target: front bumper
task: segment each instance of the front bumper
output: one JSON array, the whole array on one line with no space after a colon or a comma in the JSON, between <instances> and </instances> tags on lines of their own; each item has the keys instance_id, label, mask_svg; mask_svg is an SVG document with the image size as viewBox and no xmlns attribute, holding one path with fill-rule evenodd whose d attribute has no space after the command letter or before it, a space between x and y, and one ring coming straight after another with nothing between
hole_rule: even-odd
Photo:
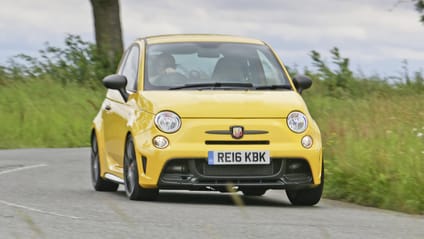
<instances>
[{"instance_id":1,"label":"front bumper","mask_svg":"<svg viewBox=\"0 0 424 239\"><path fill-rule=\"evenodd\" d=\"M258 187L270 189L284 189L313 187L319 185L322 168L322 148L319 130L313 120L306 132L302 134L296 134L290 131L281 119L183 119L181 130L173 134L165 134L152 127L134 134L139 174L139 184L146 188L180 189L201 190L210 187L217 189L231 185L238 187ZM214 150L237 151L243 150L256 151L262 151L266 150L270 152L271 164L266 166L262 165L245 165L209 166L207 162L208 151ZM233 125L243 125L245 130L260 130L268 133L245 135L242 139L236 140L229 135L221 134L207 134L211 131L221 132ZM152 138L160 134L168 138L169 146L164 149L157 149L152 144ZM310 135L314 141L312 148L306 149L301 146L301 138L305 135ZM300 166L293 165L299 162Z\"/></svg>"},{"instance_id":2,"label":"front bumper","mask_svg":"<svg viewBox=\"0 0 424 239\"><path fill-rule=\"evenodd\" d=\"M241 165L211 166L207 164L207 159L199 158L197 159L175 159L168 161L163 170L159 182L159 188L168 189L177 189L200 190L206 189L225 190L229 187L248 188L287 189L297 189L310 187L313 183L312 175L309 165L305 159L293 159L271 158L271 164L267 165Z\"/></svg>"}]
</instances>

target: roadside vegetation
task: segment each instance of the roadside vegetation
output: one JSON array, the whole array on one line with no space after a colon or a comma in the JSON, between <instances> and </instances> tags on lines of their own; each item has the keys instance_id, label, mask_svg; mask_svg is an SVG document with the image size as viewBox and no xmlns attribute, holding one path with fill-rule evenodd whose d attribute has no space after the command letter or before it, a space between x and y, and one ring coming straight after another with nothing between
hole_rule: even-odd
<instances>
[{"instance_id":1,"label":"roadside vegetation","mask_svg":"<svg viewBox=\"0 0 424 239\"><path fill-rule=\"evenodd\" d=\"M304 92L304 96L311 112L320 127L323 139L326 176L325 197L344 200L364 205L379 207L406 212L424 214L424 154L424 80L421 72L416 72L411 75L407 70L407 65L403 66L402 76L390 79L390 83L376 76L372 77L356 77L349 68L349 59L341 57L338 49L331 49L332 63L329 67L317 52L312 52L311 57L316 68L316 72L305 71L314 81L313 86L310 90Z\"/></svg>"},{"instance_id":2,"label":"roadside vegetation","mask_svg":"<svg viewBox=\"0 0 424 239\"><path fill-rule=\"evenodd\" d=\"M77 36L68 35L65 40L66 47L62 49L46 44L45 49L39 51L40 57L27 56L22 54L10 59L9 64L0 68L0 149L13 148L42 147L75 147L86 146L90 143L88 133L90 130L91 122L100 106L105 90L98 80L108 73L103 66L104 63L97 59L94 45L84 41Z\"/></svg>"},{"instance_id":3,"label":"roadside vegetation","mask_svg":"<svg viewBox=\"0 0 424 239\"><path fill-rule=\"evenodd\" d=\"M323 138L326 176L325 197L343 200L361 204L411 213L424 214L424 105L424 81L422 72L409 73L405 61L401 76L385 79L378 76L360 76L349 69L349 59L342 57L338 49L334 48L330 52L332 57L330 65L321 57L320 53L312 51L310 55L315 68L297 72L292 69L292 74L305 74L311 77L314 83L312 88L303 93L305 99L313 116L320 126ZM84 147L89 145L89 135L91 122L99 108L105 92L99 80L111 72L107 71L108 63L102 62L96 55L96 46L70 34L65 40L66 45L64 49L46 45L38 57L22 55L12 58L6 66L0 66L0 149L32 147Z\"/></svg>"}]
</instances>

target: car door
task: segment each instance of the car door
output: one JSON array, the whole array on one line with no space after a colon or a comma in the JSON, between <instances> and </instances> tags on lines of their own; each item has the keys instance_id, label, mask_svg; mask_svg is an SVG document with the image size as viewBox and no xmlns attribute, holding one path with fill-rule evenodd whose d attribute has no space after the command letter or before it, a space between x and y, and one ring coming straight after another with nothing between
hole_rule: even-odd
<instances>
[{"instance_id":1,"label":"car door","mask_svg":"<svg viewBox=\"0 0 424 239\"><path fill-rule=\"evenodd\" d=\"M122 96L117 90L109 90L103 106L103 119L106 157L108 161L109 169L115 172L118 176L122 176L123 162L123 155L124 153L126 136L128 131L128 121L134 111L134 104L128 104ZM136 93L137 87L138 71L140 50L138 46L134 44L126 53L118 71L118 73L127 77L127 85L126 90L129 95Z\"/></svg>"}]
</instances>

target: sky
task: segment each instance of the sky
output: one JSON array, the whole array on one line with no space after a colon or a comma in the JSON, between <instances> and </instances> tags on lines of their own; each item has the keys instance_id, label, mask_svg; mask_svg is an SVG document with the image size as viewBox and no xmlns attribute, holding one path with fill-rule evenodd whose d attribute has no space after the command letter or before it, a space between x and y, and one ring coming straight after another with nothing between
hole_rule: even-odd
<instances>
[{"instance_id":1,"label":"sky","mask_svg":"<svg viewBox=\"0 0 424 239\"><path fill-rule=\"evenodd\" d=\"M409 72L424 71L424 24L419 22L419 16L410 0L264 0L259 1L243 0L120 0L121 21L125 46L129 45L136 38L150 35L184 33L210 33L227 34L251 37L265 41L271 45L287 66L298 68L301 72L305 66L313 70L310 53L313 49L319 52L331 66L331 57L330 50L334 47L338 47L342 56L351 59L351 69L358 74L372 75L377 74L382 77L399 76L402 72L403 61L407 60ZM64 46L63 41L67 34L79 35L86 41L95 42L92 8L89 0L70 0L66 1L48 0L0 0L0 65L6 65L9 58L21 53L37 56L37 51L44 48L46 42L54 46Z\"/></svg>"}]
</instances>

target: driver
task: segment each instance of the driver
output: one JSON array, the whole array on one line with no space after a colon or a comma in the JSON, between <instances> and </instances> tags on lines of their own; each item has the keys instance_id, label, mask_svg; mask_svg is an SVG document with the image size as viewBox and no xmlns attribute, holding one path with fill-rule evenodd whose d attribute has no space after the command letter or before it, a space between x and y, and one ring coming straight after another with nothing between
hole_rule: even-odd
<instances>
[{"instance_id":1,"label":"driver","mask_svg":"<svg viewBox=\"0 0 424 239\"><path fill-rule=\"evenodd\" d=\"M181 74L176 71L176 63L174 58L171 54L165 53L161 53L163 54L158 55L155 57L153 62L151 76L150 75L149 80L152 84L156 85L160 85L173 86L176 82L173 81L180 81L184 78Z\"/></svg>"},{"instance_id":2,"label":"driver","mask_svg":"<svg viewBox=\"0 0 424 239\"><path fill-rule=\"evenodd\" d=\"M167 74L176 72L176 65L174 57L172 55L165 53L161 53L163 54L158 55L156 61L157 59L157 74Z\"/></svg>"}]
</instances>

